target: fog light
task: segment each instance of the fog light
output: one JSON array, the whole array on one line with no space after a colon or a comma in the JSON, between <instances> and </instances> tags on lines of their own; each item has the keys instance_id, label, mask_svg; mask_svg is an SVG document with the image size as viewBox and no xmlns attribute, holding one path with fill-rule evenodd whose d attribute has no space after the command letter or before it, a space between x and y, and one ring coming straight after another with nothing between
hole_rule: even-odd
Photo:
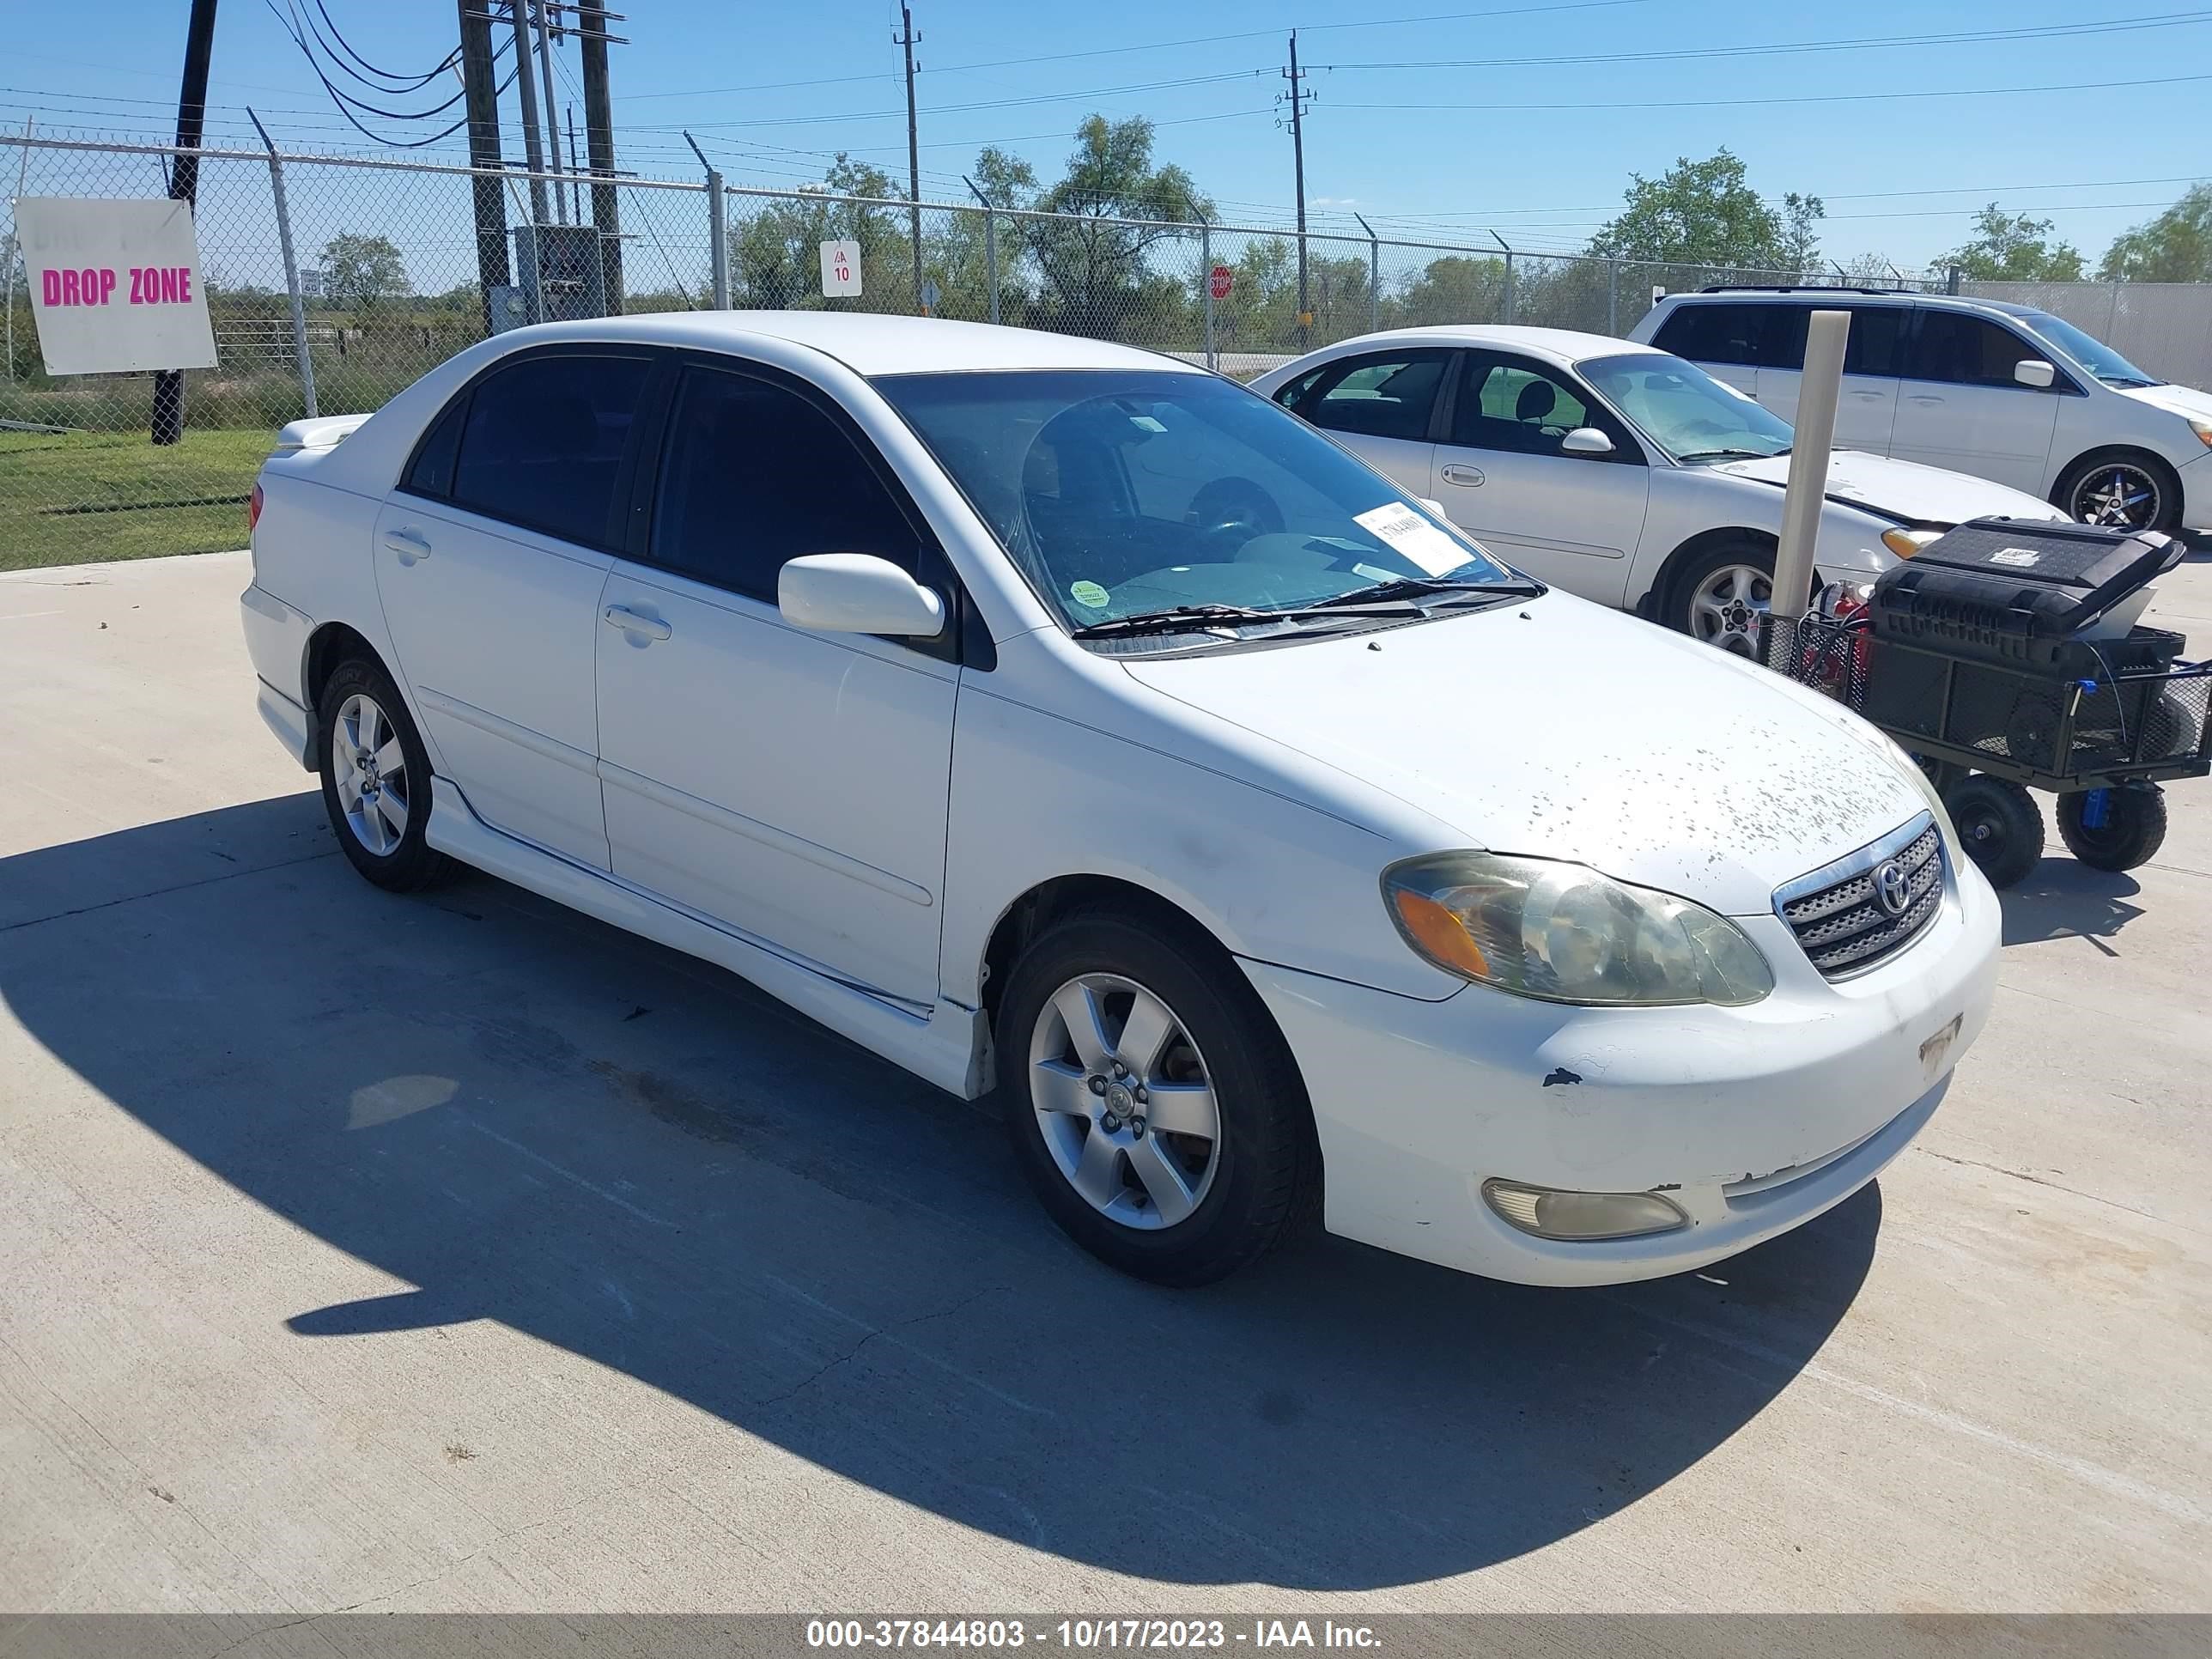
<instances>
[{"instance_id":1,"label":"fog light","mask_svg":"<svg viewBox=\"0 0 2212 1659\"><path fill-rule=\"evenodd\" d=\"M1688 1225L1687 1216L1672 1201L1655 1193L1607 1194L1555 1190L1494 1179L1482 1184L1483 1198L1500 1217L1520 1231L1544 1238L1574 1241L1614 1240L1666 1232Z\"/></svg>"}]
</instances>

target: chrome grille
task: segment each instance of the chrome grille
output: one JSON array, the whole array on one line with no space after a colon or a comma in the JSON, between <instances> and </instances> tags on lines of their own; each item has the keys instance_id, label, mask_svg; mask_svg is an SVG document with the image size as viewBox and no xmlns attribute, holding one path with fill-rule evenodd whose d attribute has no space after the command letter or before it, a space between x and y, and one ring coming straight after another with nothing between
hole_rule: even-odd
<instances>
[{"instance_id":1,"label":"chrome grille","mask_svg":"<svg viewBox=\"0 0 2212 1659\"><path fill-rule=\"evenodd\" d=\"M1900 830L1821 870L1788 884L1776 893L1776 908L1817 970L1830 980L1869 969L1905 947L1930 924L1942 907L1945 869L1940 837L1930 814L1924 813Z\"/></svg>"}]
</instances>

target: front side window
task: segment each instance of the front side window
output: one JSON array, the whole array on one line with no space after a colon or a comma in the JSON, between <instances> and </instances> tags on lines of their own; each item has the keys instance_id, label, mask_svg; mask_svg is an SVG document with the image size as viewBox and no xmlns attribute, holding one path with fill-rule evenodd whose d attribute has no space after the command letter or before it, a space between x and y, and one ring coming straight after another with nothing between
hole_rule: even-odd
<instances>
[{"instance_id":1,"label":"front side window","mask_svg":"<svg viewBox=\"0 0 2212 1659\"><path fill-rule=\"evenodd\" d=\"M815 404L784 386L740 374L694 368L684 374L672 414L650 535L648 558L656 565L769 604L775 604L780 568L790 558L828 553L861 553L884 557L915 574L921 538L886 486L842 428Z\"/></svg>"},{"instance_id":2,"label":"front side window","mask_svg":"<svg viewBox=\"0 0 2212 1659\"><path fill-rule=\"evenodd\" d=\"M1212 375L1099 370L1042 370L883 376L873 384L929 448L1045 602L1073 629L1194 605L1286 610L1413 578L1449 578L1455 583L1510 583L1510 574L1355 458L1268 401Z\"/></svg>"},{"instance_id":3,"label":"front side window","mask_svg":"<svg viewBox=\"0 0 2212 1659\"><path fill-rule=\"evenodd\" d=\"M1919 312L1917 330L1905 349L1905 378L1963 385L2018 388L2014 369L2018 362L2037 357L2037 351L2008 329L1967 312L1929 308Z\"/></svg>"},{"instance_id":4,"label":"front side window","mask_svg":"<svg viewBox=\"0 0 2212 1659\"><path fill-rule=\"evenodd\" d=\"M648 379L649 363L643 358L561 354L529 358L494 372L477 385L471 397L450 489L453 502L469 510L583 545L611 545L616 489L630 427Z\"/></svg>"},{"instance_id":5,"label":"front side window","mask_svg":"<svg viewBox=\"0 0 2212 1659\"><path fill-rule=\"evenodd\" d=\"M1471 356L1457 397L1449 439L1454 444L1504 452L1547 455L1561 454L1565 434L1578 428L1595 426L1606 432L1625 454L1626 440L1609 417L1595 409L1569 376L1526 360Z\"/></svg>"},{"instance_id":6,"label":"front side window","mask_svg":"<svg viewBox=\"0 0 2212 1659\"><path fill-rule=\"evenodd\" d=\"M1409 352L1353 359L1349 365L1335 364L1335 378L1305 411L1310 420L1325 429L1358 434L1413 441L1425 440L1447 360L1444 351Z\"/></svg>"},{"instance_id":7,"label":"front side window","mask_svg":"<svg viewBox=\"0 0 2212 1659\"><path fill-rule=\"evenodd\" d=\"M1619 356L1581 361L1576 367L1592 386L1678 463L1696 464L1768 457L1785 452L1794 441L1792 428L1758 404L1680 358L1656 353L1625 353Z\"/></svg>"}]
</instances>

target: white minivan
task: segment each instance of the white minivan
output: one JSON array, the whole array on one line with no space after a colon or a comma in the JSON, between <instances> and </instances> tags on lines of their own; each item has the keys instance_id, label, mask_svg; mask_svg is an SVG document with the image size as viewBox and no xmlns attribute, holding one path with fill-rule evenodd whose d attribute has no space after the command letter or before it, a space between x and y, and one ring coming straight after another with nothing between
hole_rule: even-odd
<instances>
[{"instance_id":1,"label":"white minivan","mask_svg":"<svg viewBox=\"0 0 2212 1659\"><path fill-rule=\"evenodd\" d=\"M1794 421L1809 313L1814 309L1845 309L1852 318L1835 434L1836 444L1979 476L2047 499L2081 521L2131 530L2212 532L2212 394L2160 382L2070 323L2041 310L1989 300L1832 288L1718 288L1662 298L1628 336L1692 362L1754 398L1784 421Z\"/></svg>"}]
</instances>

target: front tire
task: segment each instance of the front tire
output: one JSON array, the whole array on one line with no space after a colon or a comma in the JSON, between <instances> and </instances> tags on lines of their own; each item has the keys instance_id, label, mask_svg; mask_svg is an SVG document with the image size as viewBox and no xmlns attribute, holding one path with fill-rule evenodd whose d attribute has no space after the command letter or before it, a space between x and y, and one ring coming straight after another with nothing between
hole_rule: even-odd
<instances>
[{"instance_id":1,"label":"front tire","mask_svg":"<svg viewBox=\"0 0 2212 1659\"><path fill-rule=\"evenodd\" d=\"M2154 786L2068 793L2058 797L2056 814L2062 840L2078 861L2101 871L2125 872L2148 861L2160 849L2167 829L2167 816L2163 792Z\"/></svg>"},{"instance_id":2,"label":"front tire","mask_svg":"<svg viewBox=\"0 0 2212 1659\"><path fill-rule=\"evenodd\" d=\"M1111 1267L1158 1284L1188 1288L1220 1279L1282 1242L1304 1212L1300 1200L1317 1175L1310 1108L1294 1061L1261 1004L1218 946L1193 930L1115 910L1086 910L1053 923L1019 957L1011 974L996 1024L1002 1110L1016 1157L1047 1211L1071 1238Z\"/></svg>"},{"instance_id":3,"label":"front tire","mask_svg":"<svg viewBox=\"0 0 2212 1659\"><path fill-rule=\"evenodd\" d=\"M1976 772L1944 793L1943 800L1964 848L1994 888L2003 889L2015 884L2033 870L2043 856L2045 831L2043 817L2030 791L2018 783Z\"/></svg>"},{"instance_id":4,"label":"front tire","mask_svg":"<svg viewBox=\"0 0 2212 1659\"><path fill-rule=\"evenodd\" d=\"M418 891L447 876L450 862L427 844L427 827L431 805L431 766L398 688L380 664L357 656L342 662L331 675L318 704L317 757L326 812L341 848L360 874L376 884L394 891Z\"/></svg>"},{"instance_id":5,"label":"front tire","mask_svg":"<svg viewBox=\"0 0 2212 1659\"><path fill-rule=\"evenodd\" d=\"M2182 509L2180 483L2171 468L2157 458L2140 452L2115 451L2087 457L2069 469L2053 492L2052 503L2081 523L2132 532L2154 531L2171 533L2178 528Z\"/></svg>"}]
</instances>

